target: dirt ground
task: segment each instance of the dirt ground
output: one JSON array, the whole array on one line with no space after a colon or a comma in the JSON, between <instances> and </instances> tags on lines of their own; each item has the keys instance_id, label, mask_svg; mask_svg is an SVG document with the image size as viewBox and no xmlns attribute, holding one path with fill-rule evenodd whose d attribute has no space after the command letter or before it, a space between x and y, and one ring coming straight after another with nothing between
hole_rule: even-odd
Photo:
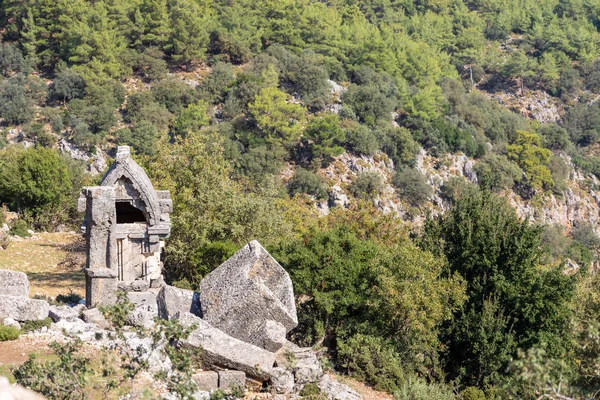
<instances>
[{"instance_id":1,"label":"dirt ground","mask_svg":"<svg viewBox=\"0 0 600 400\"><path fill-rule=\"evenodd\" d=\"M68 295L71 291L83 297L85 293L85 278L82 270L85 260L85 250L83 236L73 233L40 233L28 238L12 238L6 250L0 250L0 269L4 269L25 272L30 280L30 297L37 296L46 296L55 298L59 294Z\"/></svg>"}]
</instances>

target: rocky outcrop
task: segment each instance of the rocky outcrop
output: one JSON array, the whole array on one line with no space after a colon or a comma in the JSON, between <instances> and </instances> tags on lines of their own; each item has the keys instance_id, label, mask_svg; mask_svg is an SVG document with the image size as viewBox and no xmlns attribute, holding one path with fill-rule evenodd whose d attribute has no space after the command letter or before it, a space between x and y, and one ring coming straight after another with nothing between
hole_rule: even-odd
<instances>
[{"instance_id":1,"label":"rocky outcrop","mask_svg":"<svg viewBox=\"0 0 600 400\"><path fill-rule=\"evenodd\" d=\"M242 341L272 348L285 339L285 333L294 328L298 323L291 279L287 273L267 251L256 241L252 241L208 275L200 282L200 303L204 320L229 335ZM277 324L284 326L284 330L278 329Z\"/></svg>"}]
</instances>

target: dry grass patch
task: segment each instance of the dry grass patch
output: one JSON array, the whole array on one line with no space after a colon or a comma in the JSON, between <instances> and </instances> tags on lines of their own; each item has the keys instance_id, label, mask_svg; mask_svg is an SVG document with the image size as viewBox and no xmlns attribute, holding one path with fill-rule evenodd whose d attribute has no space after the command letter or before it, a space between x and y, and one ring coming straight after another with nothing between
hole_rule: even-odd
<instances>
[{"instance_id":1,"label":"dry grass patch","mask_svg":"<svg viewBox=\"0 0 600 400\"><path fill-rule=\"evenodd\" d=\"M29 238L11 240L6 250L0 250L0 269L19 271L26 273L29 279L31 288L30 296L38 295L54 297L60 294L66 295L72 292L84 297L85 293L85 277L82 270L85 260L85 251L84 240L81 235L70 233L41 233Z\"/></svg>"}]
</instances>

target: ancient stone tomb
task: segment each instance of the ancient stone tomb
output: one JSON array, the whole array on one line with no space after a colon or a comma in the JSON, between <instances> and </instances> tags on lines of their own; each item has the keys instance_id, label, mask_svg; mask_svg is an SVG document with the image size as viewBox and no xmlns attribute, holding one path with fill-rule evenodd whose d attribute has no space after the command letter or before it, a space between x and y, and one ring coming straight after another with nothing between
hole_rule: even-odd
<instances>
[{"instance_id":1,"label":"ancient stone tomb","mask_svg":"<svg viewBox=\"0 0 600 400\"><path fill-rule=\"evenodd\" d=\"M131 157L129 147L120 145L117 151L116 160L107 172L99 186L83 188L79 201L79 210L85 213L85 229L87 256L86 273L86 305L90 307L114 303L117 289L129 291L144 291L151 287L159 287L162 283L162 267L160 255L164 239L169 236L171 227L169 214L173 211L169 191L158 191L154 189L150 180L145 172Z\"/></svg>"}]
</instances>

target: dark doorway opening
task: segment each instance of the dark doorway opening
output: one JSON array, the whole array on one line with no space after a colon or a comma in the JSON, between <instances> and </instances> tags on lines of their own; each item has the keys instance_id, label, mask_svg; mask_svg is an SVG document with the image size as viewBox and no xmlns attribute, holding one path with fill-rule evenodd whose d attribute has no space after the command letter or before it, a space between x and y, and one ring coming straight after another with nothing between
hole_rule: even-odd
<instances>
[{"instance_id":1,"label":"dark doorway opening","mask_svg":"<svg viewBox=\"0 0 600 400\"><path fill-rule=\"evenodd\" d=\"M117 224L132 223L147 223L146 219L142 211L127 202L117 202L116 204Z\"/></svg>"}]
</instances>

